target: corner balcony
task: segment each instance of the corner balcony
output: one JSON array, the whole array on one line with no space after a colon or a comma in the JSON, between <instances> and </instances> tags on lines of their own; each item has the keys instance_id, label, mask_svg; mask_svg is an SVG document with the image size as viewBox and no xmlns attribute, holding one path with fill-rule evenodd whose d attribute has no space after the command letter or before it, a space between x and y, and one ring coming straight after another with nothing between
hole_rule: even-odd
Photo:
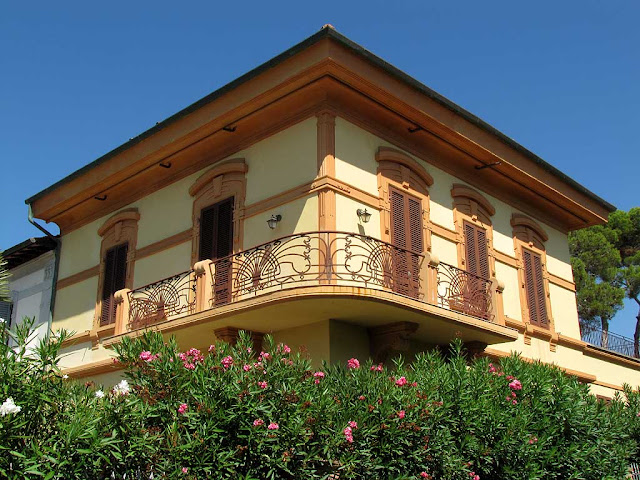
<instances>
[{"instance_id":1,"label":"corner balcony","mask_svg":"<svg viewBox=\"0 0 640 480\"><path fill-rule=\"evenodd\" d=\"M229 327L264 333L275 332L330 319L353 324L377 331L391 325L405 325L411 337L425 344L445 345L457 336L464 341L486 344L514 341L518 333L500 324L497 306L502 291L497 281L479 277L437 260L435 255L412 252L371 237L350 232L324 231L290 235L214 261L206 260L196 263L193 269L133 290L124 289L116 293L115 336L105 340L105 344L113 343L123 334L135 334L147 328L154 328L181 337L188 329L190 337L201 335L209 339L212 330Z\"/></svg>"}]
</instances>

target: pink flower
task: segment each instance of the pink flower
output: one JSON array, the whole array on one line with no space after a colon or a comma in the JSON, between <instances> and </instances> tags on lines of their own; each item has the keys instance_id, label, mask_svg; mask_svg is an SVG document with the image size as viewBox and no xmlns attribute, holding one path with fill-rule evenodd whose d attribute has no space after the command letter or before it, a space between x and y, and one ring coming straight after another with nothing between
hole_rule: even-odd
<instances>
[{"instance_id":1,"label":"pink flower","mask_svg":"<svg viewBox=\"0 0 640 480\"><path fill-rule=\"evenodd\" d=\"M189 370L194 370L196 367L194 363L185 362L183 365L184 367L185 368Z\"/></svg>"},{"instance_id":2,"label":"pink flower","mask_svg":"<svg viewBox=\"0 0 640 480\"><path fill-rule=\"evenodd\" d=\"M358 359L354 358L352 358L348 360L348 368L351 369L357 369L360 367L360 363Z\"/></svg>"},{"instance_id":3,"label":"pink flower","mask_svg":"<svg viewBox=\"0 0 640 480\"><path fill-rule=\"evenodd\" d=\"M261 419L257 419L253 421L253 426L256 427L264 425L264 421Z\"/></svg>"},{"instance_id":4,"label":"pink flower","mask_svg":"<svg viewBox=\"0 0 640 480\"><path fill-rule=\"evenodd\" d=\"M474 472L470 472L469 475L471 478L471 480L480 480L480 476L478 475Z\"/></svg>"},{"instance_id":5,"label":"pink flower","mask_svg":"<svg viewBox=\"0 0 640 480\"><path fill-rule=\"evenodd\" d=\"M273 422L272 422L267 426L268 430L277 430L279 429L279 425L277 423Z\"/></svg>"},{"instance_id":6,"label":"pink flower","mask_svg":"<svg viewBox=\"0 0 640 480\"><path fill-rule=\"evenodd\" d=\"M535 437L530 438L529 440L529 444L533 444L537 442L538 441L537 437L533 436Z\"/></svg>"},{"instance_id":7,"label":"pink flower","mask_svg":"<svg viewBox=\"0 0 640 480\"><path fill-rule=\"evenodd\" d=\"M495 373L496 371L496 369L492 363L489 363L489 372L491 373Z\"/></svg>"},{"instance_id":8,"label":"pink flower","mask_svg":"<svg viewBox=\"0 0 640 480\"><path fill-rule=\"evenodd\" d=\"M263 351L262 350L258 358L258 361L267 360L271 357L270 354Z\"/></svg>"},{"instance_id":9,"label":"pink flower","mask_svg":"<svg viewBox=\"0 0 640 480\"><path fill-rule=\"evenodd\" d=\"M349 421L347 425L353 429L357 429L358 427L357 422L353 421Z\"/></svg>"},{"instance_id":10,"label":"pink flower","mask_svg":"<svg viewBox=\"0 0 640 480\"><path fill-rule=\"evenodd\" d=\"M506 377L507 381L508 379L509 381L514 379L516 377L510 376L512 375L507 375Z\"/></svg>"},{"instance_id":11,"label":"pink flower","mask_svg":"<svg viewBox=\"0 0 640 480\"><path fill-rule=\"evenodd\" d=\"M401 411L397 412L397 416L398 418L403 419L405 416L405 411L403 410L399 410Z\"/></svg>"},{"instance_id":12,"label":"pink flower","mask_svg":"<svg viewBox=\"0 0 640 480\"><path fill-rule=\"evenodd\" d=\"M181 471L182 471L183 474L187 474L188 472L188 468L186 467L182 467Z\"/></svg>"},{"instance_id":13,"label":"pink flower","mask_svg":"<svg viewBox=\"0 0 640 480\"><path fill-rule=\"evenodd\" d=\"M247 353L251 353L252 352L252 348L251 347L247 347Z\"/></svg>"},{"instance_id":14,"label":"pink flower","mask_svg":"<svg viewBox=\"0 0 640 480\"><path fill-rule=\"evenodd\" d=\"M420 477L427 479L431 479L432 478L427 472L423 471L420 473Z\"/></svg>"},{"instance_id":15,"label":"pink flower","mask_svg":"<svg viewBox=\"0 0 640 480\"><path fill-rule=\"evenodd\" d=\"M348 426L343 431L343 433L347 442L352 443L353 443L354 439L353 441L352 427Z\"/></svg>"},{"instance_id":16,"label":"pink flower","mask_svg":"<svg viewBox=\"0 0 640 480\"><path fill-rule=\"evenodd\" d=\"M179 407L178 409L178 413L183 414L188 410L188 406L186 403L182 403Z\"/></svg>"},{"instance_id":17,"label":"pink flower","mask_svg":"<svg viewBox=\"0 0 640 480\"><path fill-rule=\"evenodd\" d=\"M367 398L363 395L360 395L358 398L359 400L363 401Z\"/></svg>"},{"instance_id":18,"label":"pink flower","mask_svg":"<svg viewBox=\"0 0 640 480\"><path fill-rule=\"evenodd\" d=\"M321 379L322 379L325 377L325 373L320 371L313 373L313 377L315 378L314 382L315 384L319 384Z\"/></svg>"},{"instance_id":19,"label":"pink flower","mask_svg":"<svg viewBox=\"0 0 640 480\"><path fill-rule=\"evenodd\" d=\"M140 359L148 362L151 359L152 355L150 351L144 351L140 353L139 357Z\"/></svg>"},{"instance_id":20,"label":"pink flower","mask_svg":"<svg viewBox=\"0 0 640 480\"><path fill-rule=\"evenodd\" d=\"M408 383L406 378L403 376L402 376L395 382L396 386L400 386L400 387L404 386Z\"/></svg>"},{"instance_id":21,"label":"pink flower","mask_svg":"<svg viewBox=\"0 0 640 480\"><path fill-rule=\"evenodd\" d=\"M243 369L246 373L247 372L251 369L251 366L247 364L246 363L243 367Z\"/></svg>"},{"instance_id":22,"label":"pink flower","mask_svg":"<svg viewBox=\"0 0 640 480\"><path fill-rule=\"evenodd\" d=\"M208 352L214 352L215 350L215 345L211 344L208 349Z\"/></svg>"},{"instance_id":23,"label":"pink flower","mask_svg":"<svg viewBox=\"0 0 640 480\"><path fill-rule=\"evenodd\" d=\"M289 346L285 344L283 347L283 351L286 355L287 354L291 353L291 350Z\"/></svg>"},{"instance_id":24,"label":"pink flower","mask_svg":"<svg viewBox=\"0 0 640 480\"><path fill-rule=\"evenodd\" d=\"M513 390L520 390L522 389L522 385L520 381L516 379L515 379L509 383L509 387Z\"/></svg>"},{"instance_id":25,"label":"pink flower","mask_svg":"<svg viewBox=\"0 0 640 480\"><path fill-rule=\"evenodd\" d=\"M266 389L268 385L269 384L265 381L259 381L258 384L259 387L263 389Z\"/></svg>"},{"instance_id":26,"label":"pink flower","mask_svg":"<svg viewBox=\"0 0 640 480\"><path fill-rule=\"evenodd\" d=\"M415 381L411 383L412 388L413 387L417 387L417 382Z\"/></svg>"},{"instance_id":27,"label":"pink flower","mask_svg":"<svg viewBox=\"0 0 640 480\"><path fill-rule=\"evenodd\" d=\"M226 369L230 368L233 364L233 358L230 356L225 356L221 361L222 364L225 369Z\"/></svg>"},{"instance_id":28,"label":"pink flower","mask_svg":"<svg viewBox=\"0 0 640 480\"><path fill-rule=\"evenodd\" d=\"M513 399L515 400L512 400L512 404L515 405L518 403L517 400Z\"/></svg>"}]
</instances>

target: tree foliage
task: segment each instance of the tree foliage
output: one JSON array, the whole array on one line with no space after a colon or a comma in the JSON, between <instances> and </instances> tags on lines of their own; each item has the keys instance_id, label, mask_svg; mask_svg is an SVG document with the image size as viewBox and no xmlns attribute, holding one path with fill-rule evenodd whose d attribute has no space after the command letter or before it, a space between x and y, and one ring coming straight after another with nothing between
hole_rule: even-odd
<instances>
[{"instance_id":1,"label":"tree foliage","mask_svg":"<svg viewBox=\"0 0 640 480\"><path fill-rule=\"evenodd\" d=\"M634 338L636 354L638 354L638 344L640 336L640 208L636 207L627 212L618 210L610 215L608 225L596 226L570 233L570 243L571 259L577 290L578 311L581 319L587 322L600 321L603 329L607 330L609 322L622 307L624 297L634 300L639 308Z\"/></svg>"},{"instance_id":2,"label":"tree foliage","mask_svg":"<svg viewBox=\"0 0 640 480\"><path fill-rule=\"evenodd\" d=\"M346 364L313 368L305 356L267 338L266 353L251 351L252 341L243 333L237 346L219 343L203 353L193 348L181 353L173 339L167 341L158 333L148 333L135 340L124 339L117 349L129 381L109 390L61 377L55 358L64 336L53 336L31 356L24 350L4 349L0 358L0 396L13 398L0 420L0 478L92 479L155 478L196 479L425 479L470 480L489 479L624 479L629 458L637 453L640 402L631 388L607 405L590 394L587 386L551 366L523 361L514 355L493 366L487 358L468 362L458 341L446 357L436 351L419 355L410 365L398 358L390 367L352 359Z\"/></svg>"}]
</instances>

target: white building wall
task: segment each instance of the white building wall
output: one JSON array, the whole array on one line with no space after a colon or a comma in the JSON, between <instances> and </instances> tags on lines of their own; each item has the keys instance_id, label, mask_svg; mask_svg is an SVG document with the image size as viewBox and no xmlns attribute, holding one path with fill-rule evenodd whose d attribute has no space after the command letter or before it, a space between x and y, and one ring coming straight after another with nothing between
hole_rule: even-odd
<instances>
[{"instance_id":1,"label":"white building wall","mask_svg":"<svg viewBox=\"0 0 640 480\"><path fill-rule=\"evenodd\" d=\"M13 306L10 322L12 330L23 323L25 318L34 318L33 333L28 344L32 347L38 344L39 340L46 338L50 314L50 306L55 264L55 251L50 251L32 260L10 270L11 276L9 280L10 295Z\"/></svg>"}]
</instances>

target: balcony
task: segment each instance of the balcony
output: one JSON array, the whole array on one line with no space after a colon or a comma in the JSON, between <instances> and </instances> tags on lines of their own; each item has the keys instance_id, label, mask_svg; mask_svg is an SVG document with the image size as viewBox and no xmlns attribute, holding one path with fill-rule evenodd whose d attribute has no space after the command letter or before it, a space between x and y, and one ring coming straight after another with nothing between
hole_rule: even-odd
<instances>
[{"instance_id":1,"label":"balcony","mask_svg":"<svg viewBox=\"0 0 640 480\"><path fill-rule=\"evenodd\" d=\"M345 232L324 231L290 235L214 261L206 260L196 263L193 269L133 290L122 290L116 293L116 335L153 326L161 326L169 330L202 324L223 318L235 326L261 332L278 330L325 319L337 319L369 327L404 321L419 325L417 336L428 343L448 343L456 334L466 340L494 343L514 340L516 333L498 323L496 314L497 282L477 276L437 260L435 256L409 251L368 236Z\"/></svg>"},{"instance_id":2,"label":"balcony","mask_svg":"<svg viewBox=\"0 0 640 480\"><path fill-rule=\"evenodd\" d=\"M581 337L583 341L593 346L612 352L634 358L640 358L638 351L635 348L633 339L610 332L606 332L596 326L584 322L580 322Z\"/></svg>"}]
</instances>

